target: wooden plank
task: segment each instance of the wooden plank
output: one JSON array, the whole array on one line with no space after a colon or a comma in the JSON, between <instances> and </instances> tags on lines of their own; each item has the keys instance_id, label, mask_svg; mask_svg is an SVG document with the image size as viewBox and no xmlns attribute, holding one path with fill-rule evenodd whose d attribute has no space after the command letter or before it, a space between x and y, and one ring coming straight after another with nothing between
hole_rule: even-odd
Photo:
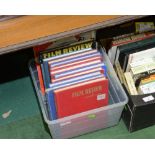
<instances>
[{"instance_id":1,"label":"wooden plank","mask_svg":"<svg viewBox=\"0 0 155 155\"><path fill-rule=\"evenodd\" d=\"M1 39L0 44L0 48L11 45L16 44L27 41L32 40L50 35L56 34L57 33L61 33L65 31L69 31L77 28L82 27L93 24L103 21L119 17L117 16L25 16L13 20L5 21L0 23L0 33Z\"/></svg>"},{"instance_id":2,"label":"wooden plank","mask_svg":"<svg viewBox=\"0 0 155 155\"><path fill-rule=\"evenodd\" d=\"M125 16L108 15L104 16L103 15L93 16L84 16L80 15L76 16L68 16L64 15L60 16L54 16L56 15L52 16L24 16L10 20L0 22L0 35L1 39L0 44L0 53L5 53L7 49L11 50L19 45L21 45L20 48L26 44L28 43L30 47L29 41L30 42L31 41L35 42L36 40L41 38L45 38L52 35L65 33L74 30L103 22L111 21L115 20L120 19Z\"/></svg>"}]
</instances>

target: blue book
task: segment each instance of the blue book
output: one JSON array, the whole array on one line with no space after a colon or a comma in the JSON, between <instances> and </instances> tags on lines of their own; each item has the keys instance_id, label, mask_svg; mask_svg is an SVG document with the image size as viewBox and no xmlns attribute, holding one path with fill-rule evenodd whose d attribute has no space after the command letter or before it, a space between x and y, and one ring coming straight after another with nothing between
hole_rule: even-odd
<instances>
[{"instance_id":1,"label":"blue book","mask_svg":"<svg viewBox=\"0 0 155 155\"><path fill-rule=\"evenodd\" d=\"M49 88L49 83L47 81L47 77L45 76L47 76L45 71L44 66L45 65L41 64L41 68L42 72L43 80L45 88Z\"/></svg>"},{"instance_id":2,"label":"blue book","mask_svg":"<svg viewBox=\"0 0 155 155\"><path fill-rule=\"evenodd\" d=\"M43 61L42 66L41 64L42 68L42 69L44 73L44 76L43 74L45 88L49 88L49 83L51 83L50 74L48 63L47 61Z\"/></svg>"},{"instance_id":3,"label":"blue book","mask_svg":"<svg viewBox=\"0 0 155 155\"><path fill-rule=\"evenodd\" d=\"M54 120L57 119L57 115L55 103L53 90L46 92L46 96L48 104L49 114L49 118L50 120Z\"/></svg>"}]
</instances>

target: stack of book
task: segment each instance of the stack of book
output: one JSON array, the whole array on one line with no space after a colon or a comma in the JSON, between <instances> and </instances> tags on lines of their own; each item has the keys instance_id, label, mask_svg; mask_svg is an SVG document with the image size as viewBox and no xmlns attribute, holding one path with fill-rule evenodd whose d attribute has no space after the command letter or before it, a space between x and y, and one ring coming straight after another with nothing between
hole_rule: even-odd
<instances>
[{"instance_id":1,"label":"stack of book","mask_svg":"<svg viewBox=\"0 0 155 155\"><path fill-rule=\"evenodd\" d=\"M127 37L123 37L115 40L112 42L112 46L108 53L112 63L115 67L117 73L120 80L126 87L128 91L131 95L137 95L153 93L155 92L155 78L154 80L155 74L155 32L153 31L149 31L151 32L146 32L139 34L132 35Z\"/></svg>"},{"instance_id":2,"label":"stack of book","mask_svg":"<svg viewBox=\"0 0 155 155\"><path fill-rule=\"evenodd\" d=\"M148 16L143 18L134 20L126 23L127 22L123 23L98 30L96 38L102 45L106 50L110 60L119 78L121 83L125 90L128 96L128 102L123 111L122 117L129 131L132 132L149 126L155 124L155 120L153 119L155 116L155 56L155 20L154 16Z\"/></svg>"},{"instance_id":3,"label":"stack of book","mask_svg":"<svg viewBox=\"0 0 155 155\"><path fill-rule=\"evenodd\" d=\"M35 55L37 55L36 59L39 59L36 62L41 89L42 94L46 97L48 107L49 115L50 120L53 120L80 113L89 110L102 107L108 105L108 87L107 70L106 66L103 61L102 53L99 52L96 47L96 43L92 40L88 40L86 41L82 41L77 43L73 43L68 46L60 47L43 51L37 53L37 49L35 49Z\"/></svg>"}]
</instances>

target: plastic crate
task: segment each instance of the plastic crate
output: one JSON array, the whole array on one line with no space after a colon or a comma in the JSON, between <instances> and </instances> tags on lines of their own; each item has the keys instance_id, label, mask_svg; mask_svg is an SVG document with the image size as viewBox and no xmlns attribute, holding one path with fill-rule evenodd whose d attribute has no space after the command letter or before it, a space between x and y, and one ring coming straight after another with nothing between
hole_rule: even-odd
<instances>
[{"instance_id":1,"label":"plastic crate","mask_svg":"<svg viewBox=\"0 0 155 155\"><path fill-rule=\"evenodd\" d=\"M51 121L48 118L47 107L45 99L43 95L41 94L40 87L38 79L37 71L35 65L33 61L30 62L29 67L33 81L37 94L43 115L44 119L48 126L51 134L53 138L69 138L73 137L87 133L97 130L109 127L116 125L119 121L122 113L122 111L125 105L128 101L128 98L120 83L114 70L105 52L101 49L103 53L103 58L104 62L107 66L107 74L109 81L109 105L77 114Z\"/></svg>"}]
</instances>

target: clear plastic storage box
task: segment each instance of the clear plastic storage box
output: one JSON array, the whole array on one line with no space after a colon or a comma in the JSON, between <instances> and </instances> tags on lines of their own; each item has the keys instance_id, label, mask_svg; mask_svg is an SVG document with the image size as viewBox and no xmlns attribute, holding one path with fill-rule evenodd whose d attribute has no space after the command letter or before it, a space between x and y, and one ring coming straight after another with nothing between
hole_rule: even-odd
<instances>
[{"instance_id":1,"label":"clear plastic storage box","mask_svg":"<svg viewBox=\"0 0 155 155\"><path fill-rule=\"evenodd\" d=\"M107 106L91 110L77 114L63 118L51 121L48 118L47 107L46 102L44 97L41 93L40 88L37 72L35 65L33 61L30 62L29 67L33 81L37 94L41 108L43 115L44 119L48 126L51 134L53 138L69 138L77 136L97 130L109 127L116 125L119 121L124 107L128 100L127 96L121 85L113 68L105 52L101 49L103 53L103 58L104 62L107 66L107 73L109 81L109 105Z\"/></svg>"}]
</instances>

